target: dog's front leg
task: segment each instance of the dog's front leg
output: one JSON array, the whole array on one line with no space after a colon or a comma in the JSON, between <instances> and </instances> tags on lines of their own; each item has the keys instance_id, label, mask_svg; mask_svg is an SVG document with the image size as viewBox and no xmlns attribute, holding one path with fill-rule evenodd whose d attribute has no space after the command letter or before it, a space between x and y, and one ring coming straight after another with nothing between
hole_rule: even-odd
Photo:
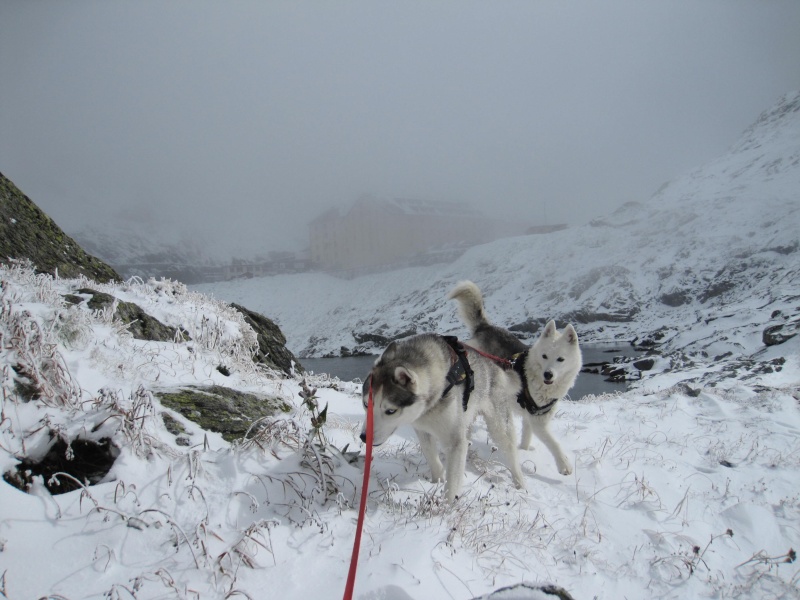
<instances>
[{"instance_id":1,"label":"dog's front leg","mask_svg":"<svg viewBox=\"0 0 800 600\"><path fill-rule=\"evenodd\" d=\"M446 449L446 462L447 476L445 489L447 502L452 503L460 493L462 488L468 447L468 443L466 437L462 435L462 439L454 441L451 440Z\"/></svg>"},{"instance_id":2,"label":"dog's front leg","mask_svg":"<svg viewBox=\"0 0 800 600\"><path fill-rule=\"evenodd\" d=\"M415 430L417 434L422 452L426 459L431 471L431 481L435 483L444 480L445 473L444 468L439 456L438 446L435 437L428 433L420 430Z\"/></svg>"},{"instance_id":3,"label":"dog's front leg","mask_svg":"<svg viewBox=\"0 0 800 600\"><path fill-rule=\"evenodd\" d=\"M550 414L543 417L531 416L526 417L524 422L533 433L542 441L549 450L555 459L558 470L562 475L570 475L572 472L572 467L568 458L558 442L554 437L549 429ZM530 432L527 438L530 439Z\"/></svg>"}]
</instances>

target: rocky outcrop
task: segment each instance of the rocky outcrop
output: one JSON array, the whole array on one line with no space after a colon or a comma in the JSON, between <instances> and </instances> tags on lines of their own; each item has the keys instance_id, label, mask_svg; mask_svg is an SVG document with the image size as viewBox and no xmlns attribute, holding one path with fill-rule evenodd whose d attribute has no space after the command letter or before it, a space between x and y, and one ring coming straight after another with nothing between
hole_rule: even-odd
<instances>
[{"instance_id":1,"label":"rocky outcrop","mask_svg":"<svg viewBox=\"0 0 800 600\"><path fill-rule=\"evenodd\" d=\"M88 288L77 289L77 293L92 296L87 302L88 309L97 310L103 310L114 305L115 300L117 304L115 314L122 322L128 325L127 329L135 339L168 342L178 340L188 340L188 335L184 332L179 332L176 328L165 325L145 312L141 307L134 303L117 300L114 296ZM65 300L72 303L83 300L81 296L72 295Z\"/></svg>"},{"instance_id":2,"label":"rocky outcrop","mask_svg":"<svg viewBox=\"0 0 800 600\"><path fill-rule=\"evenodd\" d=\"M294 372L303 372L303 367L292 353L286 347L286 339L280 329L273 321L259 313L250 310L240 305L234 303L230 305L241 313L246 322L256 331L259 348L254 360L290 375Z\"/></svg>"},{"instance_id":3,"label":"rocky outcrop","mask_svg":"<svg viewBox=\"0 0 800 600\"><path fill-rule=\"evenodd\" d=\"M797 323L792 324L781 324L770 326L763 331L762 340L765 346L773 346L781 344L796 336L800 328Z\"/></svg>"},{"instance_id":4,"label":"rocky outcrop","mask_svg":"<svg viewBox=\"0 0 800 600\"><path fill-rule=\"evenodd\" d=\"M690 294L687 290L677 289L679 290L674 290L664 293L659 297L659 301L666 306L677 307L685 305L690 303L692 299Z\"/></svg>"},{"instance_id":5,"label":"rocky outcrop","mask_svg":"<svg viewBox=\"0 0 800 600\"><path fill-rule=\"evenodd\" d=\"M5 262L11 259L27 259L31 261L38 272L56 274L65 278L74 278L82 275L100 282L121 280L119 274L107 264L85 252L74 239L68 236L40 209L7 178L0 172L0 262Z\"/></svg>"}]
</instances>

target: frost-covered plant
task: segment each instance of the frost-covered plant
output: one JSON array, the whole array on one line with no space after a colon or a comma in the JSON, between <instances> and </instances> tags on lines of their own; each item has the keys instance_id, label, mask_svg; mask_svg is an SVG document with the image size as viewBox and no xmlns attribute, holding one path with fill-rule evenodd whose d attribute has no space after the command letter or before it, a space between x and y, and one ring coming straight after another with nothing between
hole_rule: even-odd
<instances>
[{"instance_id":1,"label":"frost-covered plant","mask_svg":"<svg viewBox=\"0 0 800 600\"><path fill-rule=\"evenodd\" d=\"M16 389L21 386L27 390L28 399L36 398L49 406L78 407L81 399L81 387L72 379L64 359L58 349L58 337L53 327L48 327L27 310L15 311L9 298L10 288L4 284L0 296L0 337L3 341L4 362L11 364L15 373Z\"/></svg>"},{"instance_id":2,"label":"frost-covered plant","mask_svg":"<svg viewBox=\"0 0 800 600\"><path fill-rule=\"evenodd\" d=\"M167 456L174 456L174 452L165 445L159 442L155 436L147 431L152 426L156 414L153 393L141 385L135 390L131 391L127 399L123 395L122 391L105 387L100 389L97 396L92 400L93 406L107 414L92 430L97 431L110 420L117 420L119 424L117 430L122 432L130 446L138 455L145 456L155 448Z\"/></svg>"},{"instance_id":3,"label":"frost-covered plant","mask_svg":"<svg viewBox=\"0 0 800 600\"><path fill-rule=\"evenodd\" d=\"M63 342L66 346L76 347L80 347L86 343L91 337L92 333L92 326L91 319L87 312L76 308L70 308L56 312L53 318L53 328L57 333L59 340Z\"/></svg>"},{"instance_id":4,"label":"frost-covered plant","mask_svg":"<svg viewBox=\"0 0 800 600\"><path fill-rule=\"evenodd\" d=\"M298 395L303 399L303 404L309 412L311 416L311 428L309 432L309 439L317 438L320 445L324 446L328 444L324 434L323 429L327 419L327 405L320 411L319 404L316 394L318 389L309 387L304 379L301 383L301 390Z\"/></svg>"},{"instance_id":5,"label":"frost-covered plant","mask_svg":"<svg viewBox=\"0 0 800 600\"><path fill-rule=\"evenodd\" d=\"M674 569L675 573L679 578L682 574L681 567L685 568L687 572L687 577L691 577L696 571L701 564L708 570L710 570L707 564L703 558L709 548L715 540L725 537L733 537L733 532L730 528L721 534L711 536L709 541L702 550L699 545L692 545L691 553L684 551L672 554L652 561L651 566L657 566L663 564L669 565Z\"/></svg>"},{"instance_id":6,"label":"frost-covered plant","mask_svg":"<svg viewBox=\"0 0 800 600\"><path fill-rule=\"evenodd\" d=\"M242 449L249 449L256 446L263 451L269 450L277 459L276 449L281 445L293 450L299 450L303 444L303 435L301 427L294 419L276 419L272 417L263 417L253 423L242 438L233 442L233 445Z\"/></svg>"}]
</instances>

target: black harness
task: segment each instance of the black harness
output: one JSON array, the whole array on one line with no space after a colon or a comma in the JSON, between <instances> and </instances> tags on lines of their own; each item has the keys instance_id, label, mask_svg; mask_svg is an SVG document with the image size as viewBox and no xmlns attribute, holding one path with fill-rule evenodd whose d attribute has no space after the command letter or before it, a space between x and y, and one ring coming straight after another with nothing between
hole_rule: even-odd
<instances>
[{"instance_id":1,"label":"black harness","mask_svg":"<svg viewBox=\"0 0 800 600\"><path fill-rule=\"evenodd\" d=\"M462 397L462 407L466 412L470 395L474 388L474 374L468 360L466 350L463 344L461 344L455 336L442 336L444 340L456 354L456 359L446 375L446 380L448 384L442 395L443 398L455 385L465 384Z\"/></svg>"},{"instance_id":2,"label":"black harness","mask_svg":"<svg viewBox=\"0 0 800 600\"><path fill-rule=\"evenodd\" d=\"M513 355L511 358L512 369L519 374L522 382L522 388L517 397L517 401L523 409L535 416L539 416L547 414L554 406L559 398L550 399L544 406L538 406L530 394L527 384L527 377L525 371L525 362L528 355L528 350L521 353Z\"/></svg>"}]
</instances>

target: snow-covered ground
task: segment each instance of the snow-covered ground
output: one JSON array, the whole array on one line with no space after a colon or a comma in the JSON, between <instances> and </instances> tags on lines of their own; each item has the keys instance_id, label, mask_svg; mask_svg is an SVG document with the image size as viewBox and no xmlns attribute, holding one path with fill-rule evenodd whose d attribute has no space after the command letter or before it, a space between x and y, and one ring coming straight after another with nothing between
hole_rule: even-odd
<instances>
[{"instance_id":1,"label":"snow-covered ground","mask_svg":"<svg viewBox=\"0 0 800 600\"><path fill-rule=\"evenodd\" d=\"M338 598L343 593L355 528L362 463L348 464L338 452L308 451L310 416L299 398L300 382L257 370L246 357L252 338L240 336L242 320L222 304L172 283L93 286L125 300L137 302L166 323L189 330L193 343L136 341L105 315L79 306L65 306L60 296L87 286L87 281L58 281L18 268L2 270L3 404L0 431L0 468L7 473L23 456L40 457L54 438L112 439L120 454L104 483L52 497L39 479L29 495L4 483L0 487L0 591L8 598L221 598L225 597ZM548 452L540 447L521 453L528 491L516 491L480 424L474 430L464 496L451 508L442 503L441 488L426 479L427 468L411 431L403 431L375 453L355 598L472 598L520 581L558 583L578 598L797 597L798 567L787 562L800 543L800 433L798 345L790 340L791 356L779 372L698 389L673 384L668 374L651 378L641 390L563 403L552 425L576 464L573 476L560 477ZM245 442L230 444L161 406L152 391L195 383L221 385L284 396L297 409L273 421ZM320 405L330 407L324 433L333 447L356 449L363 414L356 384L316 378ZM22 402L13 382L19 364L41 379L49 396ZM187 427L192 446L180 447L159 416L166 411ZM215 370L220 361L233 367L229 378ZM204 336L203 318L217 325Z\"/></svg>"},{"instance_id":2,"label":"snow-covered ground","mask_svg":"<svg viewBox=\"0 0 800 600\"><path fill-rule=\"evenodd\" d=\"M173 282L99 284L82 280L56 280L19 265L0 268L0 362L3 396L0 417L0 470L7 474L24 458L40 458L55 440L109 439L119 455L104 482L52 497L39 478L28 493L0 483L0 595L10 598L339 598L343 594L352 548L363 469L363 449L357 437L364 417L357 384L313 377L320 407L328 406L323 445L311 432L311 414L300 399L301 380L264 371L251 362L255 335L225 302L237 301L279 321L293 350L318 354L354 346L353 332L397 333L408 329L464 332L446 295L456 280L469 277L485 290L489 314L501 325L592 312L626 317L622 321L575 322L582 339L658 338L665 357L632 391L562 403L552 425L575 466L572 476L560 476L549 453L539 445L520 453L528 490L516 490L479 421L473 432L463 495L452 507L442 503L441 486L427 481L427 468L412 431L401 431L374 453L355 597L370 600L470 599L522 581L563 585L575 598L799 598L800 571L794 552L800 545L800 336L766 348L761 337L764 327L781 324L794 332L800 308L797 255L800 176L800 96L793 95L767 113L726 157L668 186L648 202L623 208L603 221L543 237L514 238L471 250L454 264L340 281L320 274L278 277L198 291ZM217 385L283 397L295 410L257 425L246 440L230 443L162 406L154 392L189 385ZM62 299L87 286L136 303L166 324L187 330L193 341L149 342L133 339L111 315ZM167 412L186 428L190 446L180 446L161 418ZM685 302L675 307L661 300L685 290ZM22 399L32 384L39 398ZM348 462L360 448L362 459Z\"/></svg>"}]
</instances>

